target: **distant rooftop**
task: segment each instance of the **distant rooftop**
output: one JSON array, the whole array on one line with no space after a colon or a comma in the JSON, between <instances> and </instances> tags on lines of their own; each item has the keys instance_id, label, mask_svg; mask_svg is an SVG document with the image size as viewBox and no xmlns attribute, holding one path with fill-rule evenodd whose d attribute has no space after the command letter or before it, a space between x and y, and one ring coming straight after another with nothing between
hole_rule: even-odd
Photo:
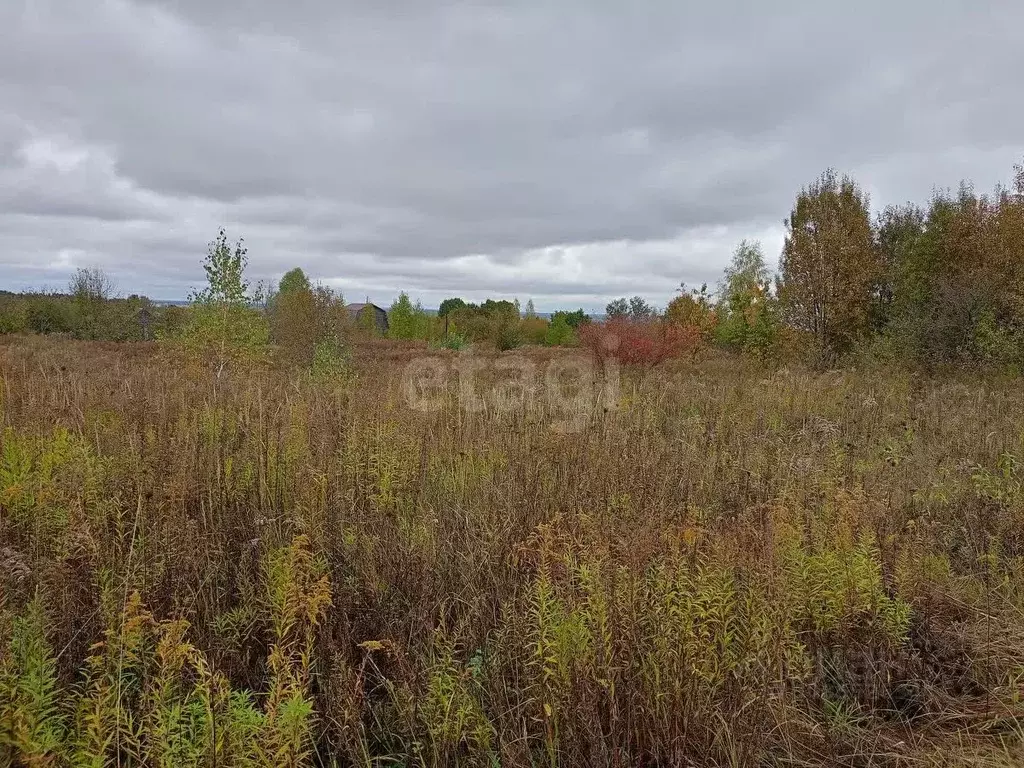
<instances>
[{"instance_id":1,"label":"distant rooftop","mask_svg":"<svg viewBox=\"0 0 1024 768\"><path fill-rule=\"evenodd\" d=\"M351 312L358 312L365 308L369 306L372 307L383 310L383 308L376 305L371 302L364 302L360 303L351 303L346 305L346 309L347 309Z\"/></svg>"}]
</instances>

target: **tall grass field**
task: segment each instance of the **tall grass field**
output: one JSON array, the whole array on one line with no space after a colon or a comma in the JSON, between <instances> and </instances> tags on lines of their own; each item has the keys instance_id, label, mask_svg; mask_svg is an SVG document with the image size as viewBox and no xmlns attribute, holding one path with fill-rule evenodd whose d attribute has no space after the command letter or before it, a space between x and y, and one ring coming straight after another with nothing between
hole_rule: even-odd
<instances>
[{"instance_id":1,"label":"tall grass field","mask_svg":"<svg viewBox=\"0 0 1024 768\"><path fill-rule=\"evenodd\" d=\"M550 397L550 386L582 387L581 381L544 380L548 367L589 353L559 348L470 353L385 342L363 344L340 372L317 377L264 366L212 372L167 347L8 336L0 348L0 766L483 766L1003 766L1024 765L1024 391L1018 379L871 368L831 371L770 367L719 352L616 372L614 397ZM435 370L429 408L410 401L411 364ZM471 358L479 363L471 401L455 371Z\"/></svg>"}]
</instances>

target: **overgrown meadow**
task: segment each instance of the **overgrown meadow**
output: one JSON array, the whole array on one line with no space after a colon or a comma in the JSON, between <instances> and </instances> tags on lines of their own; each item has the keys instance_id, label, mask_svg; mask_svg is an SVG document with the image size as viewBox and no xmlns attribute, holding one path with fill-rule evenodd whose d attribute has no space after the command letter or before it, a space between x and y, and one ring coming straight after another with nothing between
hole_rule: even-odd
<instances>
[{"instance_id":1,"label":"overgrown meadow","mask_svg":"<svg viewBox=\"0 0 1024 768\"><path fill-rule=\"evenodd\" d=\"M927 378L902 371L775 369L718 353L644 370L623 369L616 403L586 403L569 429L538 388L528 408L493 408L486 397L502 374L492 361L523 356L542 369L575 349L481 353L483 409L466 409L453 373L434 411L407 405L408 361L430 355L447 367L465 354L388 342L363 344L338 374L317 377L270 367L228 367L220 376L165 346L4 337L0 342L0 764L42 766L492 766L1019 765L1024 664L1022 481L1024 394L1017 380L977 376Z\"/></svg>"}]
</instances>

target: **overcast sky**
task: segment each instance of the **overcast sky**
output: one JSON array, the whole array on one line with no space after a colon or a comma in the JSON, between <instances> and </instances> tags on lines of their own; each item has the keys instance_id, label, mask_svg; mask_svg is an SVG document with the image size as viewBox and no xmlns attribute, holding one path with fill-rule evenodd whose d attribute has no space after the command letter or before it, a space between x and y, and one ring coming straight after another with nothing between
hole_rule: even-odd
<instances>
[{"instance_id":1,"label":"overcast sky","mask_svg":"<svg viewBox=\"0 0 1024 768\"><path fill-rule=\"evenodd\" d=\"M434 307L446 296L532 298L540 310L571 306L601 308L613 296L638 293L663 306L680 283L715 282L738 240L760 238L772 262L781 248L783 222L799 189L829 165L853 174L872 197L873 206L928 197L932 188L972 178L983 190L1008 179L1024 155L1024 2L1001 2L652 2L545 0L534 3L299 0L0 0L0 288L62 287L77 266L99 266L114 278L121 292L180 299L202 280L201 258L219 226L248 242L251 278L276 278L296 264L355 299L388 304L400 289Z\"/></svg>"}]
</instances>

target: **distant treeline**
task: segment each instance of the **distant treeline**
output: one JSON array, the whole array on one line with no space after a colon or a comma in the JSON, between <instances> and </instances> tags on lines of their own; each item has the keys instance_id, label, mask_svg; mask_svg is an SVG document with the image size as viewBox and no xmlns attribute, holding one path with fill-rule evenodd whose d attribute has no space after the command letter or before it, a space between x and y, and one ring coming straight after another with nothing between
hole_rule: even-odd
<instances>
[{"instance_id":1,"label":"distant treeline","mask_svg":"<svg viewBox=\"0 0 1024 768\"><path fill-rule=\"evenodd\" d=\"M138 341L173 335L183 327L188 311L186 307L157 303L143 296L133 294L125 298L85 292L60 293L56 292L35 292L15 293L0 290L0 333L21 333L60 334L87 340ZM105 279L97 270L82 269L72 282L85 275Z\"/></svg>"},{"instance_id":2,"label":"distant treeline","mask_svg":"<svg viewBox=\"0 0 1024 768\"><path fill-rule=\"evenodd\" d=\"M260 286L250 292L246 284L238 297L229 298L197 294L187 303L155 302L144 296L115 297L111 279L98 268L78 269L65 292L0 292L0 333L22 333L59 334L85 340L130 341L184 338L205 305L224 302L240 312L243 308L252 323L265 325L268 341L308 362L318 334L346 341L385 337L398 340L420 340L439 346L458 348L470 343L492 343L504 350L528 343L555 345L575 344L575 329L591 320L582 309L571 312L556 312L545 318L534 311L531 300L523 311L517 302L489 300L477 305L459 299L447 300L437 311L425 310L417 301L414 305L404 291L387 309L390 328L382 333L370 309L354 314L347 312L343 295L325 286L312 284L300 267L290 270L276 286ZM228 245L218 239L215 247L223 252Z\"/></svg>"},{"instance_id":3,"label":"distant treeline","mask_svg":"<svg viewBox=\"0 0 1024 768\"><path fill-rule=\"evenodd\" d=\"M435 316L423 309L419 303L413 304L403 291L389 309L389 337L399 339L422 340L451 348L458 348L467 343L489 343L503 351L525 344L539 344L551 346L563 346L576 344L576 329L592 320L581 308L571 312L561 311L551 314L549 318L542 317L535 310L531 299L523 309L517 301L487 299L481 303L471 303L456 297L443 300Z\"/></svg>"},{"instance_id":4,"label":"distant treeline","mask_svg":"<svg viewBox=\"0 0 1024 768\"><path fill-rule=\"evenodd\" d=\"M777 274L772 274L760 243L742 241L715 289L680 287L679 294L662 311L639 296L611 301L602 322L595 322L581 309L540 317L530 301L487 300L477 305L452 296L433 313L402 292L389 308L387 329L371 308L350 318L341 295L322 285L313 285L299 267L288 272L277 286L250 288L244 277L246 259L241 240L232 250L223 231L212 244L204 266L211 285L192 296L189 306L158 305L143 297L113 298L111 281L98 269L79 269L65 294L0 294L0 332L61 333L84 339L130 340L151 338L196 339L197 328L217 329L221 353L235 343L256 349L267 343L305 365L329 348L337 352L359 335L423 341L455 350L469 343L486 343L505 351L524 344L586 345L599 355L613 355L625 362L648 364L714 347L772 360L796 359L827 365L860 357L922 365L983 363L1024 367L1024 167L1016 165L1012 185L981 195L965 181L956 192L938 190L924 206L909 202L872 215L868 198L854 180L830 170L800 191L789 217Z\"/></svg>"}]
</instances>

